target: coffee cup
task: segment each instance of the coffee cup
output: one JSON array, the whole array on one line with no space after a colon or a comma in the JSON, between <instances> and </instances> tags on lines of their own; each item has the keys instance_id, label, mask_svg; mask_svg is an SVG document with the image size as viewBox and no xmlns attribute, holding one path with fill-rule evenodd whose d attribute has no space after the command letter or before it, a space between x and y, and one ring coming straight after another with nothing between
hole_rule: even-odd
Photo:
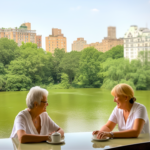
<instances>
[{"instance_id":1,"label":"coffee cup","mask_svg":"<svg viewBox=\"0 0 150 150\"><path fill-rule=\"evenodd\" d=\"M61 134L57 132L56 132L51 135L51 139L53 143L59 143L61 140Z\"/></svg>"},{"instance_id":2,"label":"coffee cup","mask_svg":"<svg viewBox=\"0 0 150 150\"><path fill-rule=\"evenodd\" d=\"M97 139L97 134L94 134L93 137L95 139ZM107 139L109 137L102 137L104 138L100 138L103 139Z\"/></svg>"},{"instance_id":3,"label":"coffee cup","mask_svg":"<svg viewBox=\"0 0 150 150\"><path fill-rule=\"evenodd\" d=\"M97 139L97 134L94 134L93 137L95 139Z\"/></svg>"}]
</instances>

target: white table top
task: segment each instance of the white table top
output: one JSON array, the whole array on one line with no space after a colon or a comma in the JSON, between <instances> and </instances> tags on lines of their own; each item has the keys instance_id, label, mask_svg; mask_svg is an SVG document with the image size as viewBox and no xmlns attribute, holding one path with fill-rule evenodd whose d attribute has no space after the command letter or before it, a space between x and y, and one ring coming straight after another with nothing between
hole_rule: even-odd
<instances>
[{"instance_id":1,"label":"white table top","mask_svg":"<svg viewBox=\"0 0 150 150\"><path fill-rule=\"evenodd\" d=\"M109 149L126 145L130 145L138 143L143 143L150 142L150 135L148 134L139 134L141 135L137 138L126 138L111 139L107 141L101 142L92 140L92 132L81 132L77 133L65 133L65 142L64 144L56 145L49 144L45 142L40 143L36 143L24 144L19 143L18 139L12 138L0 139L0 150L92 150L98 148L102 150L105 149Z\"/></svg>"}]
</instances>

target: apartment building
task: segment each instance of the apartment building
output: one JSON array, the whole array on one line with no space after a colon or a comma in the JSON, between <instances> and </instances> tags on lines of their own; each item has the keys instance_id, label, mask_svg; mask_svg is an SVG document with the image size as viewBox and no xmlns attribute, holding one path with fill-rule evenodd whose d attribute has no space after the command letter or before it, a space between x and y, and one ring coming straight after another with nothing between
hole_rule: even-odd
<instances>
[{"instance_id":1,"label":"apartment building","mask_svg":"<svg viewBox=\"0 0 150 150\"><path fill-rule=\"evenodd\" d=\"M80 51L84 49L84 45L88 44L87 43L84 39L85 38L77 38L77 40L75 41L73 41L72 47L72 51Z\"/></svg>"},{"instance_id":2,"label":"apartment building","mask_svg":"<svg viewBox=\"0 0 150 150\"><path fill-rule=\"evenodd\" d=\"M110 26L109 28L108 26L107 33L108 33L107 37L104 38L101 43L99 42L88 44L84 45L84 48L89 47L95 47L98 51L105 52L109 50L113 47L117 46L118 45L123 45L123 38L121 38L117 39L116 36L116 27L114 27Z\"/></svg>"},{"instance_id":3,"label":"apartment building","mask_svg":"<svg viewBox=\"0 0 150 150\"><path fill-rule=\"evenodd\" d=\"M130 61L134 59L137 59L138 57L139 52L142 51L150 51L150 30L147 28L138 28L138 26L134 25L132 25L125 34L124 37L124 57L129 59Z\"/></svg>"},{"instance_id":4,"label":"apartment building","mask_svg":"<svg viewBox=\"0 0 150 150\"><path fill-rule=\"evenodd\" d=\"M36 38L37 47L40 48L42 47L42 35L37 35Z\"/></svg>"},{"instance_id":5,"label":"apartment building","mask_svg":"<svg viewBox=\"0 0 150 150\"><path fill-rule=\"evenodd\" d=\"M107 31L108 33L108 38L115 39L116 39L116 27L110 26L109 26Z\"/></svg>"},{"instance_id":6,"label":"apartment building","mask_svg":"<svg viewBox=\"0 0 150 150\"><path fill-rule=\"evenodd\" d=\"M0 38L6 38L14 40L18 45L19 46L23 45L22 44L22 42L26 43L29 42L36 43L38 46L39 40L37 44L37 39L38 37L38 39L42 37L39 36L37 37L36 32L36 30L31 30L31 23L27 22L27 23L20 24L22 25L18 28L17 27L13 29L14 28L0 28ZM41 42L39 47L42 47L42 43Z\"/></svg>"},{"instance_id":7,"label":"apartment building","mask_svg":"<svg viewBox=\"0 0 150 150\"><path fill-rule=\"evenodd\" d=\"M54 50L57 48L64 49L66 53L67 51L67 42L66 37L63 37L65 36L61 33L61 29L56 28L52 28L52 35L50 35L47 37L45 37L46 51L48 51L52 53L54 53Z\"/></svg>"}]
</instances>

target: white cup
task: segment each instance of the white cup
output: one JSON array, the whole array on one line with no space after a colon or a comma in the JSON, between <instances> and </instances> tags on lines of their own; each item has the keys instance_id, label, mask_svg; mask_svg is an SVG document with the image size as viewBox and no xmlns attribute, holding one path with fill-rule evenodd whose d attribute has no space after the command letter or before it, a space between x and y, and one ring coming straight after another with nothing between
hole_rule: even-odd
<instances>
[{"instance_id":1,"label":"white cup","mask_svg":"<svg viewBox=\"0 0 150 150\"><path fill-rule=\"evenodd\" d=\"M97 134L94 134L93 137L95 139L97 139ZM107 139L109 137L104 137L101 139Z\"/></svg>"},{"instance_id":2,"label":"white cup","mask_svg":"<svg viewBox=\"0 0 150 150\"><path fill-rule=\"evenodd\" d=\"M61 140L61 134L57 132L56 132L52 134L51 137L53 143L59 143Z\"/></svg>"},{"instance_id":3,"label":"white cup","mask_svg":"<svg viewBox=\"0 0 150 150\"><path fill-rule=\"evenodd\" d=\"M97 139L97 134L94 134L93 137L95 139Z\"/></svg>"}]
</instances>

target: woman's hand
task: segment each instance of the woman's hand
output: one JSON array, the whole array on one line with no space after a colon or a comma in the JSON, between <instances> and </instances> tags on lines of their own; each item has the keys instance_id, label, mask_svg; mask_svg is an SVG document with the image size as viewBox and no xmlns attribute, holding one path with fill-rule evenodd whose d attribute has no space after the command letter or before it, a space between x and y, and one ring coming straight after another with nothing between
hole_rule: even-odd
<instances>
[{"instance_id":1,"label":"woman's hand","mask_svg":"<svg viewBox=\"0 0 150 150\"><path fill-rule=\"evenodd\" d=\"M93 131L92 135L96 134L100 131L98 130L94 131Z\"/></svg>"},{"instance_id":2,"label":"woman's hand","mask_svg":"<svg viewBox=\"0 0 150 150\"><path fill-rule=\"evenodd\" d=\"M108 138L106 137L111 137L110 133L108 132L103 131L99 131L97 135L97 138L99 139Z\"/></svg>"},{"instance_id":3,"label":"woman's hand","mask_svg":"<svg viewBox=\"0 0 150 150\"><path fill-rule=\"evenodd\" d=\"M107 137L111 137L110 133L108 132L96 130L95 132L94 130L92 134L94 134L92 135L97 134L97 139L102 139Z\"/></svg>"},{"instance_id":4,"label":"woman's hand","mask_svg":"<svg viewBox=\"0 0 150 150\"><path fill-rule=\"evenodd\" d=\"M57 131L54 131L49 134L50 135L51 135Z\"/></svg>"},{"instance_id":5,"label":"woman's hand","mask_svg":"<svg viewBox=\"0 0 150 150\"><path fill-rule=\"evenodd\" d=\"M51 132L48 136L48 140L51 141L51 139L52 141L51 136L55 131Z\"/></svg>"}]
</instances>

